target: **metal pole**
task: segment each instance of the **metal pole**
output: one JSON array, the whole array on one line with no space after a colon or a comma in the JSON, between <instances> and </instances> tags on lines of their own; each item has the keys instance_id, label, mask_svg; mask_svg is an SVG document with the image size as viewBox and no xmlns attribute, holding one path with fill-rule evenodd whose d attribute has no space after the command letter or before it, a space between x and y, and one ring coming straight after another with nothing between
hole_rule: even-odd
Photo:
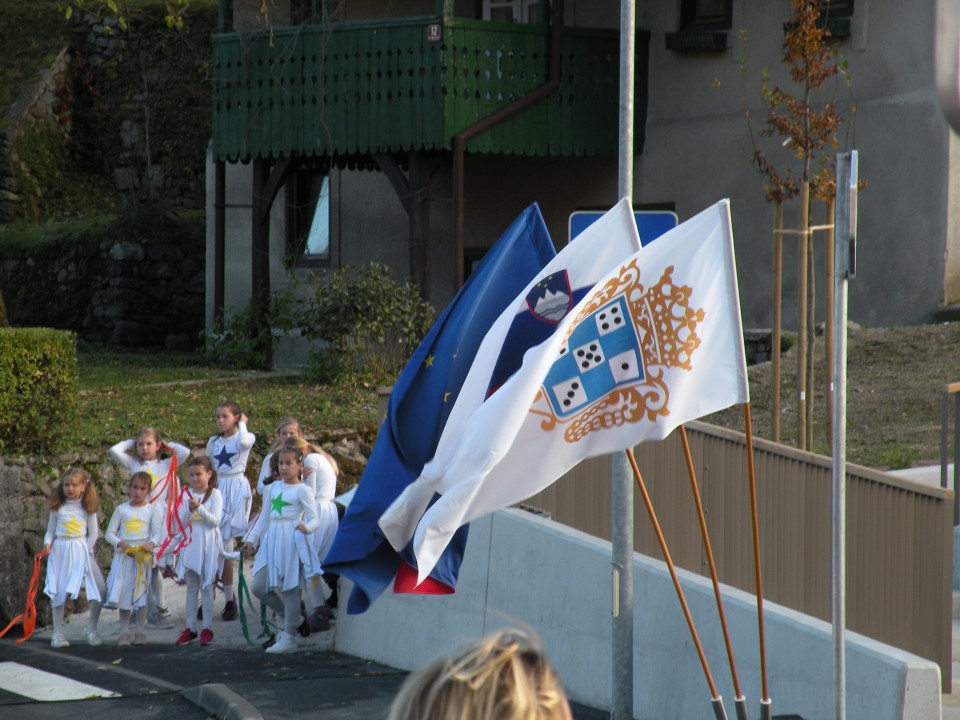
<instances>
[{"instance_id":1,"label":"metal pole","mask_svg":"<svg viewBox=\"0 0 960 720\"><path fill-rule=\"evenodd\" d=\"M834 276L834 329L833 406L832 541L833 587L832 608L834 664L834 720L843 720L845 716L845 466L847 323L847 279L855 275L856 197L858 181L858 166L857 151L837 156L837 193L835 217Z\"/></svg>"},{"instance_id":2,"label":"metal pole","mask_svg":"<svg viewBox=\"0 0 960 720\"><path fill-rule=\"evenodd\" d=\"M632 470L626 452L611 454L612 474L612 565L614 602L612 622L612 688L611 719L616 720L633 720L633 583L632 562L634 543ZM618 199L625 197L632 198L633 184L634 59L635 31L635 0L621 0L620 38L619 168L618 177Z\"/></svg>"}]
</instances>

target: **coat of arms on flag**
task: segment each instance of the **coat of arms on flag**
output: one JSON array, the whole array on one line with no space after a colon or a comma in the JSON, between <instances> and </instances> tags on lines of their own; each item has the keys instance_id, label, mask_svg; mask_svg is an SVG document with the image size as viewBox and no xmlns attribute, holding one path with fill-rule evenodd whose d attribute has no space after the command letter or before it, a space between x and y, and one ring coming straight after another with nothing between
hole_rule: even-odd
<instances>
[{"instance_id":1,"label":"coat of arms on flag","mask_svg":"<svg viewBox=\"0 0 960 720\"><path fill-rule=\"evenodd\" d=\"M669 389L664 380L664 369L674 367L690 370L693 355L700 343L697 326L705 317L703 309L688 306L692 288L673 284L673 266L667 267L655 285L644 287L638 258L633 258L580 311L560 349L558 358L549 370L531 411L544 417L540 428L550 432L559 424L565 425L564 440L576 443L590 432L669 414Z\"/></svg>"}]
</instances>

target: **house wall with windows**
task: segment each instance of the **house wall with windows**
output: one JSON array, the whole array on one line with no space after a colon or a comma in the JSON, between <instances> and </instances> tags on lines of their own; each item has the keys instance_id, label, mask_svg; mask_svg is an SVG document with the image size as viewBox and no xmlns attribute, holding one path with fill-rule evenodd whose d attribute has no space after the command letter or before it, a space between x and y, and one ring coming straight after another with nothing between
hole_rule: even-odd
<instances>
[{"instance_id":1,"label":"house wall with windows","mask_svg":"<svg viewBox=\"0 0 960 720\"><path fill-rule=\"evenodd\" d=\"M825 97L836 98L847 120L840 130L841 149L858 149L860 177L868 183L859 200L858 275L850 282L850 319L874 326L931 322L937 310L960 299L960 230L957 226L957 144L938 105L934 84L932 44L935 18L935 0L922 0L906 9L894 0L856 0L849 23L850 35L834 42L846 65L849 85L841 78ZM679 31L688 0L657 0L637 4L637 28L651 31L645 142L634 163L634 204L671 203L682 221L723 197L731 198L744 326L768 328L772 320L773 206L764 200L764 180L751 165L755 144L783 171L799 168L779 139L759 135L767 111L759 95L761 73L796 95L781 61L784 24L790 16L789 0L749 0L691 5L729 10L724 50L692 52L667 50L667 34ZM479 256L522 209L537 200L558 248L567 242L567 218L573 210L609 206L617 201L617 157L533 157L467 153L465 181L465 245L468 259ZM274 291L309 281L309 272L332 266L380 261L405 274L409 271L408 216L389 179L372 164L330 170L329 256L288 272L290 221L288 187L275 202L271 225L271 286ZM427 194L428 298L440 309L455 293L454 213L450 154L436 167ZM228 170L226 307L242 307L250 297L250 165L236 164ZM617 28L620 4L612 0L566 0L565 25ZM796 328L797 237L789 234L784 239L783 320L785 328ZM430 14L435 3L419 1L388 4L346 3L346 13ZM823 298L824 233L815 235L817 294ZM800 220L796 200L785 205L784 227L795 228ZM481 14L484 3L456 2L457 15ZM811 224L828 223L822 204L814 202ZM208 282L208 322L212 322L212 280ZM816 319L823 321L822 301L817 302Z\"/></svg>"},{"instance_id":2,"label":"house wall with windows","mask_svg":"<svg viewBox=\"0 0 960 720\"><path fill-rule=\"evenodd\" d=\"M859 198L858 274L849 284L850 319L868 326L929 323L938 307L960 300L958 289L957 177L957 144L937 103L932 51L936 2L927 0L906 6L893 0L856 0L850 22L851 36L834 42L849 73L849 88L841 79L825 98L835 97L847 121L840 129L841 149L858 149L860 178L868 183ZM799 94L780 61L784 22L790 17L789 1L734 0L726 51L681 53L665 50L665 33L677 31L679 2L645 2L637 24L653 31L650 58L650 98L645 152L635 161L635 200L675 199L681 221L721 197L731 197L743 317L747 327L771 325L774 208L764 199L764 179L750 165L755 139L765 155L783 170L799 167L779 140L757 135L767 111L759 96L761 72L765 71L790 94ZM783 319L786 326L796 326L797 268L797 236L784 237ZM823 295L824 234L817 234L815 246L819 297ZM795 228L799 222L798 201L785 205L784 227ZM823 204L814 203L811 224L825 224ZM824 320L820 300L816 320ZM746 112L755 130L751 139Z\"/></svg>"}]
</instances>

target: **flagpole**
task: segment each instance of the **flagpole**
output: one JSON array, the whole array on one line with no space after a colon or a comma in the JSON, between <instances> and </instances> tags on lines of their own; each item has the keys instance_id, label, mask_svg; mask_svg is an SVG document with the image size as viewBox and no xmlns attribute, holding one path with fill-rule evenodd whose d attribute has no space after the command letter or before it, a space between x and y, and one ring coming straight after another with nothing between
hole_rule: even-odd
<instances>
[{"instance_id":1,"label":"flagpole","mask_svg":"<svg viewBox=\"0 0 960 720\"><path fill-rule=\"evenodd\" d=\"M772 702L769 697L766 658L765 629L764 625L762 579L758 519L758 511L752 429L752 422L749 402L743 404L745 423L745 429L752 521L753 542L754 550L754 564L756 587L760 664L762 689L761 708L761 720L772 720Z\"/></svg>"},{"instance_id":2,"label":"flagpole","mask_svg":"<svg viewBox=\"0 0 960 720\"><path fill-rule=\"evenodd\" d=\"M634 499L629 464L623 453L611 454L612 535L612 572L613 592L611 666L612 689L611 716L612 720L629 720L633 719L633 567L634 537L633 512ZM618 200L625 197L632 199L633 187L634 59L635 35L635 0L621 0L619 86L619 143Z\"/></svg>"},{"instance_id":3,"label":"flagpole","mask_svg":"<svg viewBox=\"0 0 960 720\"><path fill-rule=\"evenodd\" d=\"M697 481L688 438L684 425L680 425L679 430L685 456L691 488L697 511L699 524L708 562L719 616L730 667L735 696L735 709L738 720L748 720L748 713L745 698L742 694L721 594L717 572Z\"/></svg>"},{"instance_id":4,"label":"flagpole","mask_svg":"<svg viewBox=\"0 0 960 720\"><path fill-rule=\"evenodd\" d=\"M688 606L654 509L637 464L632 448L628 448L625 453L642 496L661 549L666 564L671 577L685 618L701 663L711 695L711 703L717 720L726 720L726 715L721 696L718 692Z\"/></svg>"},{"instance_id":5,"label":"flagpole","mask_svg":"<svg viewBox=\"0 0 960 720\"><path fill-rule=\"evenodd\" d=\"M853 151L837 155L834 251L834 308L833 399L832 546L833 586L832 603L834 666L834 703L836 720L843 720L845 716L845 484L847 321L848 278L855 276L856 264L856 228L857 224L856 203L858 187L858 152Z\"/></svg>"}]
</instances>

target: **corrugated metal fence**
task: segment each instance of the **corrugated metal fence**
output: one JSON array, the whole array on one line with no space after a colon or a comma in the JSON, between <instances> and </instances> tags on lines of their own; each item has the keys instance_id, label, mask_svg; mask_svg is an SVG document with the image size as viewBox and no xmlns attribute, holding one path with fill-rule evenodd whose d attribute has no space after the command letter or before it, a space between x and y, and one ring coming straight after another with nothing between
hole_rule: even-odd
<instances>
[{"instance_id":1,"label":"corrugated metal fence","mask_svg":"<svg viewBox=\"0 0 960 720\"><path fill-rule=\"evenodd\" d=\"M952 492L907 481L869 468L847 465L847 625L849 629L939 663L945 693L951 685L952 544ZM766 441L754 439L764 598L829 622L831 610L831 459ZM686 427L720 581L754 594L755 583L748 476L744 435L696 421ZM665 441L637 446L636 458L676 566L709 576L681 441L676 431ZM554 520L603 538L610 539L611 505L609 456L583 462L554 485L525 503L549 511ZM663 558L639 493L635 503L635 550L656 558Z\"/></svg>"}]
</instances>

